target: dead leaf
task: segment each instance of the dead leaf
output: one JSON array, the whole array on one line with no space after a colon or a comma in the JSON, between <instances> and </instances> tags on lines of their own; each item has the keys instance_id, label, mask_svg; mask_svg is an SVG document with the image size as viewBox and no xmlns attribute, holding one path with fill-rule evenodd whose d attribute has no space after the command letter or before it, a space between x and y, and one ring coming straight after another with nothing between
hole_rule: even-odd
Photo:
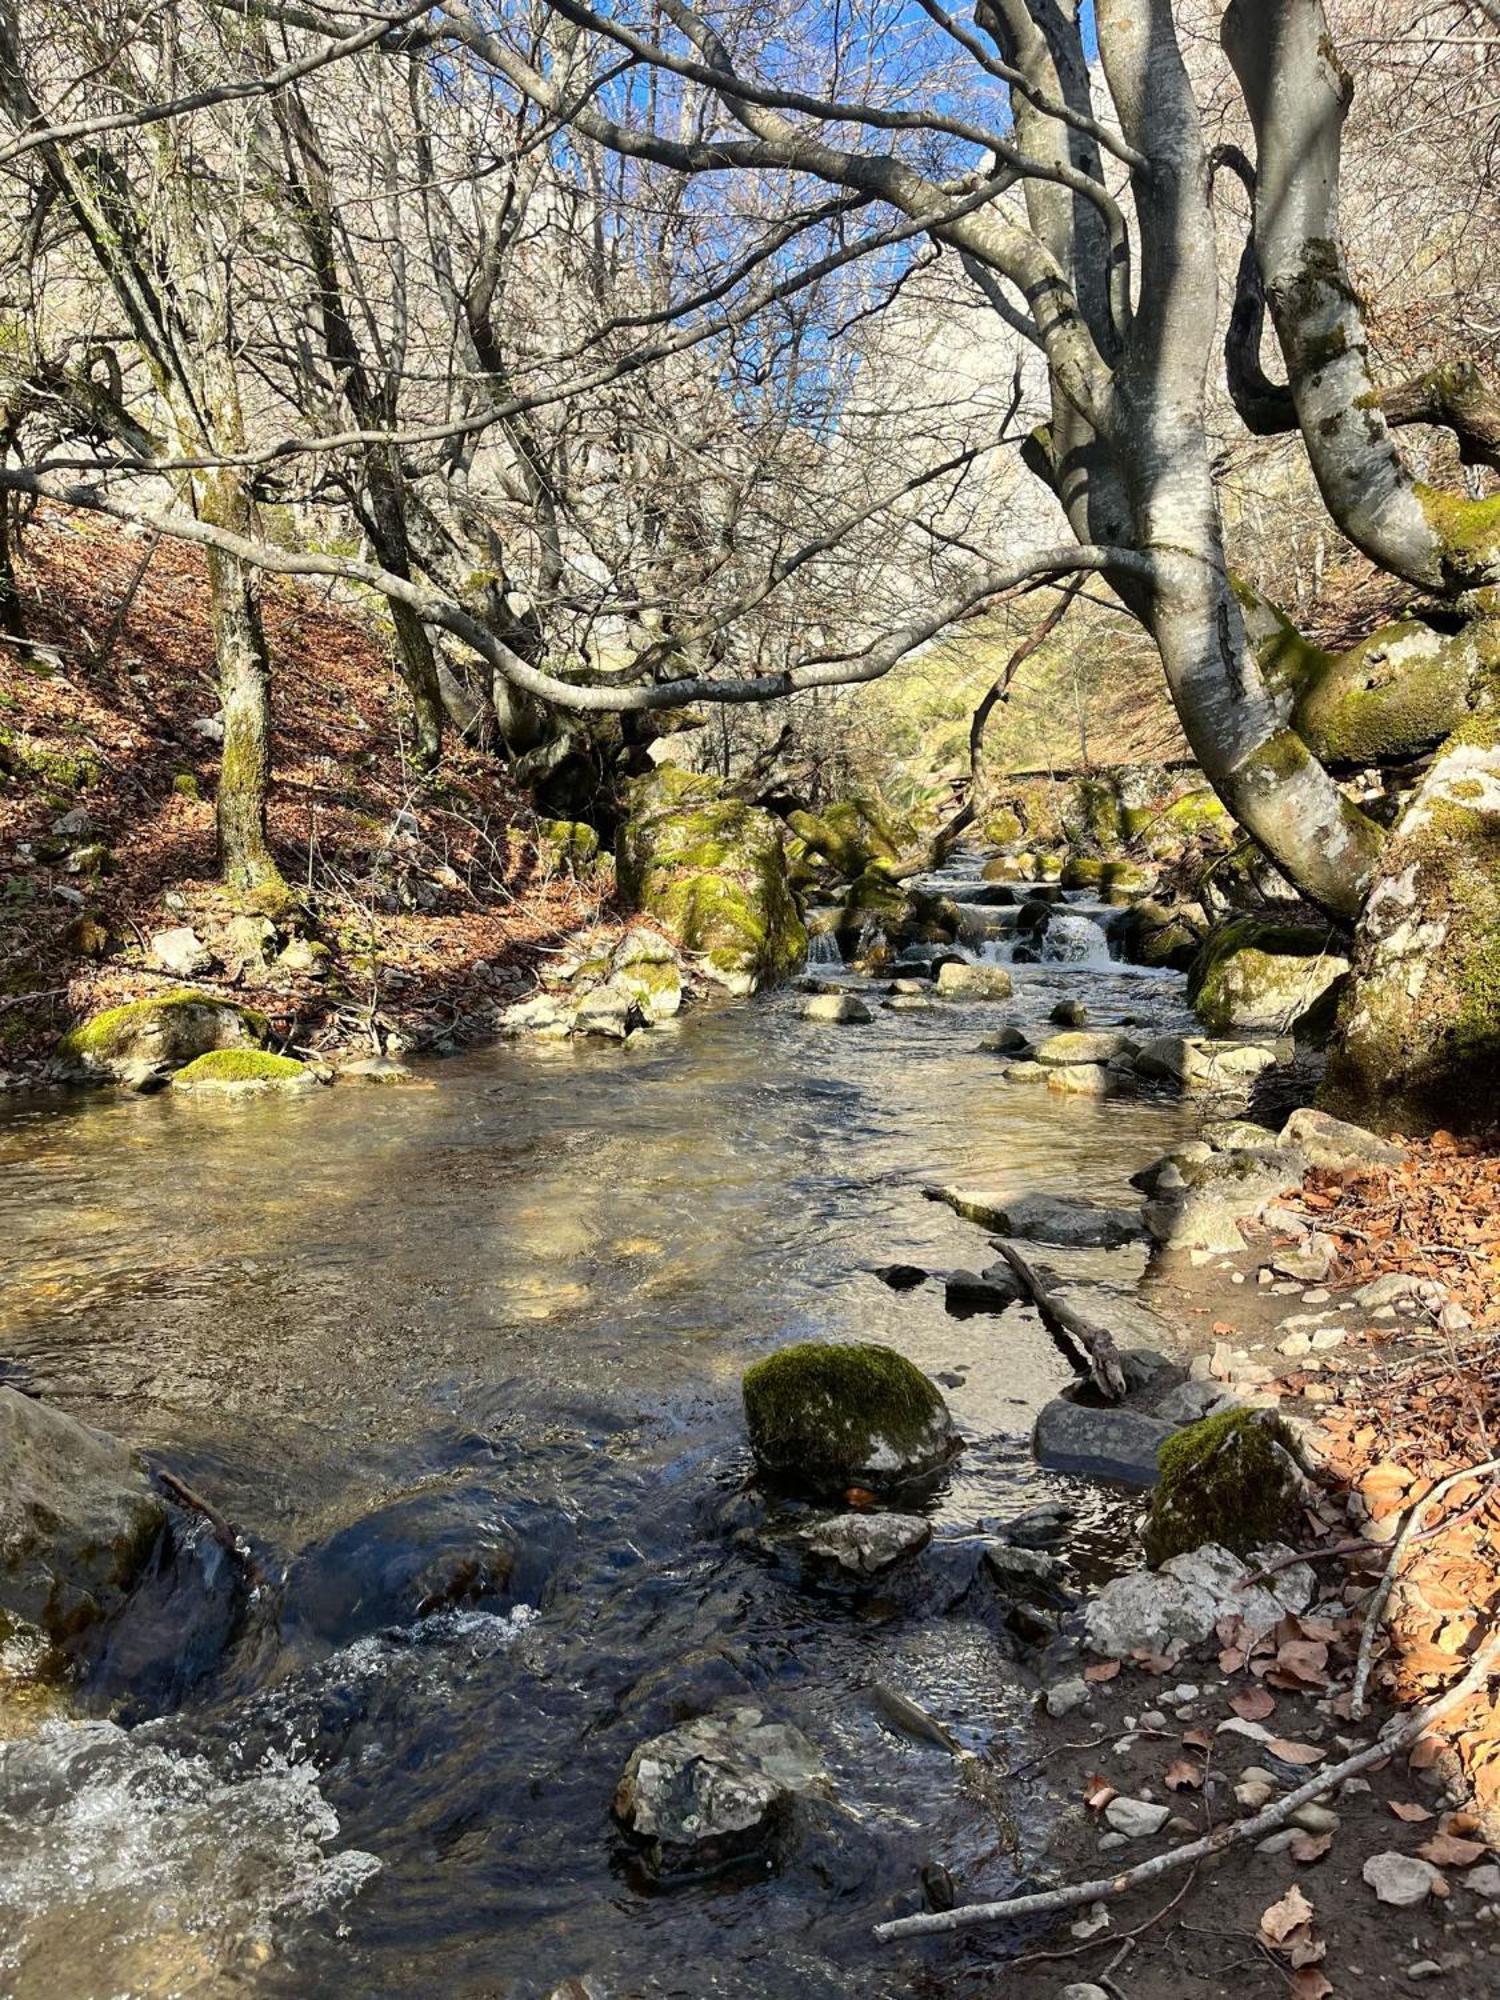
<instances>
[{"instance_id":1,"label":"dead leaf","mask_svg":"<svg viewBox=\"0 0 1500 2000\"><path fill-rule=\"evenodd\" d=\"M1121 1663L1117 1660L1110 1660L1086 1667L1083 1672L1083 1679L1090 1683L1103 1683L1114 1679L1120 1672Z\"/></svg>"},{"instance_id":2,"label":"dead leaf","mask_svg":"<svg viewBox=\"0 0 1500 2000\"><path fill-rule=\"evenodd\" d=\"M1488 1851L1485 1843L1462 1838L1446 1833L1436 1833L1416 1850L1420 1857L1439 1867L1469 1867L1480 1861Z\"/></svg>"},{"instance_id":3,"label":"dead leaf","mask_svg":"<svg viewBox=\"0 0 1500 2000\"><path fill-rule=\"evenodd\" d=\"M1181 1740L1185 1746L1199 1749L1206 1753L1212 1749L1212 1737L1206 1729L1196 1727L1184 1731Z\"/></svg>"},{"instance_id":4,"label":"dead leaf","mask_svg":"<svg viewBox=\"0 0 1500 2000\"><path fill-rule=\"evenodd\" d=\"M1293 2000L1326 2000L1335 1992L1332 1984L1322 1972L1315 1967L1305 1967L1295 1971L1290 1978L1290 1992Z\"/></svg>"},{"instance_id":5,"label":"dead leaf","mask_svg":"<svg viewBox=\"0 0 1500 2000\"><path fill-rule=\"evenodd\" d=\"M1229 1707L1244 1720L1262 1721L1275 1712L1276 1704L1274 1700L1261 1686L1238 1691L1230 1697Z\"/></svg>"},{"instance_id":6,"label":"dead leaf","mask_svg":"<svg viewBox=\"0 0 1500 2000\"><path fill-rule=\"evenodd\" d=\"M1434 1816L1431 1810L1416 1802L1388 1800L1389 1810L1399 1819L1405 1822L1414 1824L1431 1820Z\"/></svg>"},{"instance_id":7,"label":"dead leaf","mask_svg":"<svg viewBox=\"0 0 1500 2000\"><path fill-rule=\"evenodd\" d=\"M1295 1766L1310 1766L1324 1760L1327 1752L1319 1746L1287 1739L1273 1737L1267 1740L1266 1748L1279 1759Z\"/></svg>"},{"instance_id":8,"label":"dead leaf","mask_svg":"<svg viewBox=\"0 0 1500 2000\"><path fill-rule=\"evenodd\" d=\"M1117 1791L1108 1778L1100 1774L1090 1774L1085 1781L1084 1803L1091 1812L1102 1812L1112 1799L1117 1796Z\"/></svg>"},{"instance_id":9,"label":"dead leaf","mask_svg":"<svg viewBox=\"0 0 1500 2000\"><path fill-rule=\"evenodd\" d=\"M1315 1913L1312 1905L1299 1887L1294 1884L1281 1899L1266 1908L1261 1914L1259 1928L1262 1939L1273 1946L1281 1946L1299 1927L1310 1923Z\"/></svg>"},{"instance_id":10,"label":"dead leaf","mask_svg":"<svg viewBox=\"0 0 1500 2000\"><path fill-rule=\"evenodd\" d=\"M1168 1789L1174 1791L1193 1790L1201 1788L1203 1781L1203 1768L1188 1758L1180 1758L1172 1762L1167 1768L1164 1781Z\"/></svg>"},{"instance_id":11,"label":"dead leaf","mask_svg":"<svg viewBox=\"0 0 1500 2000\"><path fill-rule=\"evenodd\" d=\"M1321 1859L1330 1851L1332 1844L1332 1835L1328 1833L1316 1835L1302 1831L1290 1842L1287 1850L1295 1861L1302 1864L1308 1864Z\"/></svg>"}]
</instances>

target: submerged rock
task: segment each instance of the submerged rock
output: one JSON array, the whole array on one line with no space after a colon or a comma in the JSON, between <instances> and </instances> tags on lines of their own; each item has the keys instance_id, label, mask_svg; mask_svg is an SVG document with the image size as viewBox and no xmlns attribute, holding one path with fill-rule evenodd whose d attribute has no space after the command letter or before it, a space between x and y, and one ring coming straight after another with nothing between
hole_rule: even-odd
<instances>
[{"instance_id":1,"label":"submerged rock","mask_svg":"<svg viewBox=\"0 0 1500 2000\"><path fill-rule=\"evenodd\" d=\"M876 1575L924 1548L931 1539L931 1526L923 1516L884 1511L843 1513L797 1524L780 1539L816 1563L827 1564L859 1579Z\"/></svg>"},{"instance_id":2,"label":"submerged rock","mask_svg":"<svg viewBox=\"0 0 1500 2000\"><path fill-rule=\"evenodd\" d=\"M1142 1232L1138 1211L1102 1207L1087 1201L1039 1192L1020 1197L997 1208L992 1226L1002 1235L1062 1247L1118 1247L1139 1237Z\"/></svg>"},{"instance_id":3,"label":"submerged rock","mask_svg":"<svg viewBox=\"0 0 1500 2000\"><path fill-rule=\"evenodd\" d=\"M1163 1446L1173 1435L1173 1426L1129 1409L1085 1405L1060 1396L1044 1406L1036 1419L1032 1448L1039 1463L1052 1469L1106 1479L1141 1487L1153 1486L1158 1476L1158 1458Z\"/></svg>"},{"instance_id":4,"label":"submerged rock","mask_svg":"<svg viewBox=\"0 0 1500 2000\"><path fill-rule=\"evenodd\" d=\"M816 1747L791 1725L768 1722L757 1708L744 1707L696 1718L638 1746L629 1759L614 1796L613 1811L632 1836L644 1845L648 1866L660 1877L708 1873L768 1847L787 1831L793 1808L800 1798L828 1794L827 1770Z\"/></svg>"},{"instance_id":5,"label":"submerged rock","mask_svg":"<svg viewBox=\"0 0 1500 2000\"><path fill-rule=\"evenodd\" d=\"M1283 1617L1304 1611L1315 1593L1315 1576L1308 1565L1296 1564L1276 1572L1263 1583L1245 1588L1252 1569L1229 1550L1211 1544L1170 1559L1159 1571L1143 1571L1119 1577L1106 1584L1089 1603L1085 1615L1085 1637L1092 1650L1109 1658L1128 1658L1139 1653L1172 1661L1214 1637L1220 1617L1242 1617L1247 1635L1257 1636L1272 1629ZM1292 1554L1274 1543L1256 1552L1257 1562L1263 1566Z\"/></svg>"},{"instance_id":6,"label":"submerged rock","mask_svg":"<svg viewBox=\"0 0 1500 2000\"><path fill-rule=\"evenodd\" d=\"M1235 1409L1199 1421L1180 1431L1161 1450L1159 1479L1143 1535L1147 1556L1157 1565L1210 1541L1241 1556L1268 1542L1291 1539L1300 1528L1303 1482L1276 1419L1251 1410Z\"/></svg>"},{"instance_id":7,"label":"submerged rock","mask_svg":"<svg viewBox=\"0 0 1500 2000\"><path fill-rule=\"evenodd\" d=\"M818 1496L840 1494L853 1485L885 1493L934 1473L960 1448L950 1415L940 1392L922 1372L892 1349L871 1343L836 1344L809 1342L787 1347L752 1365L742 1380L744 1407L751 1445L762 1471L777 1483Z\"/></svg>"},{"instance_id":8,"label":"submerged rock","mask_svg":"<svg viewBox=\"0 0 1500 2000\"><path fill-rule=\"evenodd\" d=\"M5 1386L0 1389L0 1638L17 1625L34 1628L65 1655L75 1649L91 1627L119 1613L144 1570L167 1523L167 1510L140 1460L121 1443Z\"/></svg>"},{"instance_id":9,"label":"submerged rock","mask_svg":"<svg viewBox=\"0 0 1500 2000\"><path fill-rule=\"evenodd\" d=\"M56 1065L62 1074L92 1080L133 1078L169 1073L212 1051L262 1048L270 1037L266 1016L208 993L187 989L129 1003L96 1014L63 1037L57 1048Z\"/></svg>"}]
</instances>

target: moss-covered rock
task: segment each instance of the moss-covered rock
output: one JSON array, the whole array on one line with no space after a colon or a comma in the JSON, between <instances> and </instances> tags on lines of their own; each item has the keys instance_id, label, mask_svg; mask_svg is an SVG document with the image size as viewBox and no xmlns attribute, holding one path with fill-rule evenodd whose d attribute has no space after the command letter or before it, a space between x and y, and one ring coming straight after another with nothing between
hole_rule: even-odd
<instances>
[{"instance_id":1,"label":"moss-covered rock","mask_svg":"<svg viewBox=\"0 0 1500 2000\"><path fill-rule=\"evenodd\" d=\"M297 1060L258 1049L244 1048L223 1048L207 1052L175 1072L171 1086L177 1090L200 1091L241 1091L305 1087L317 1080L309 1066Z\"/></svg>"},{"instance_id":2,"label":"moss-covered rock","mask_svg":"<svg viewBox=\"0 0 1500 2000\"><path fill-rule=\"evenodd\" d=\"M1002 806L991 811L983 821L981 830L986 841L997 847L1004 848L1015 846L1025 838L1026 829L1018 810L1009 806Z\"/></svg>"},{"instance_id":3,"label":"moss-covered rock","mask_svg":"<svg viewBox=\"0 0 1500 2000\"><path fill-rule=\"evenodd\" d=\"M1301 1525L1301 1481L1281 1423L1252 1410L1230 1410L1189 1426L1161 1446L1158 1479L1144 1533L1146 1552L1154 1565L1211 1542L1243 1556L1272 1541L1295 1541Z\"/></svg>"},{"instance_id":4,"label":"moss-covered rock","mask_svg":"<svg viewBox=\"0 0 1500 2000\"><path fill-rule=\"evenodd\" d=\"M1199 905L1175 905L1149 898L1135 901L1111 923L1111 936L1127 962L1186 972L1198 958L1206 933L1207 921Z\"/></svg>"},{"instance_id":5,"label":"moss-covered rock","mask_svg":"<svg viewBox=\"0 0 1500 2000\"><path fill-rule=\"evenodd\" d=\"M1189 972L1188 997L1200 1020L1216 1033L1236 1029L1286 1031L1350 970L1350 962L1334 933L1326 925L1271 922L1246 915L1229 921L1209 936Z\"/></svg>"},{"instance_id":6,"label":"moss-covered rock","mask_svg":"<svg viewBox=\"0 0 1500 2000\"><path fill-rule=\"evenodd\" d=\"M1062 861L1060 881L1065 889L1076 889L1096 888L1101 884L1105 865L1098 857L1074 853L1066 856Z\"/></svg>"},{"instance_id":7,"label":"moss-covered rock","mask_svg":"<svg viewBox=\"0 0 1500 2000\"><path fill-rule=\"evenodd\" d=\"M1483 1131L1500 1117L1500 721L1476 716L1443 744L1390 841L1359 925L1354 971L1342 1004L1322 1097L1327 1108L1383 1130L1421 1131L1441 1125L1460 1131Z\"/></svg>"},{"instance_id":8,"label":"moss-covered rock","mask_svg":"<svg viewBox=\"0 0 1500 2000\"><path fill-rule=\"evenodd\" d=\"M98 1080L137 1077L146 1073L174 1071L212 1050L262 1048L270 1036L266 1017L247 1007L190 988L136 1001L99 1013L70 1031L59 1043L55 1061L63 1074Z\"/></svg>"},{"instance_id":9,"label":"moss-covered rock","mask_svg":"<svg viewBox=\"0 0 1500 2000\"><path fill-rule=\"evenodd\" d=\"M581 874L597 860L600 852L600 840L595 828L583 822L557 819L545 819L538 822L536 842L538 858L544 868L553 871L567 869Z\"/></svg>"},{"instance_id":10,"label":"moss-covered rock","mask_svg":"<svg viewBox=\"0 0 1500 2000\"><path fill-rule=\"evenodd\" d=\"M714 778L665 766L629 787L629 808L617 838L617 870L620 889L627 902L653 918L681 947L702 957L704 971L734 992L747 993L799 971L806 958L807 937L788 881L780 825L769 813L725 796Z\"/></svg>"},{"instance_id":11,"label":"moss-covered rock","mask_svg":"<svg viewBox=\"0 0 1500 2000\"><path fill-rule=\"evenodd\" d=\"M835 1496L854 1485L883 1493L934 1474L959 1448L952 1421L941 1394L922 1372L894 1350L870 1343L844 1345L810 1342L788 1347L754 1364L743 1377L744 1408L751 1445L763 1473L777 1483L817 1496Z\"/></svg>"},{"instance_id":12,"label":"moss-covered rock","mask_svg":"<svg viewBox=\"0 0 1500 2000\"><path fill-rule=\"evenodd\" d=\"M895 861L902 851L902 832L883 805L868 796L854 795L815 812L799 810L789 813L787 821L807 852L827 863L840 878L851 881L879 861Z\"/></svg>"}]
</instances>

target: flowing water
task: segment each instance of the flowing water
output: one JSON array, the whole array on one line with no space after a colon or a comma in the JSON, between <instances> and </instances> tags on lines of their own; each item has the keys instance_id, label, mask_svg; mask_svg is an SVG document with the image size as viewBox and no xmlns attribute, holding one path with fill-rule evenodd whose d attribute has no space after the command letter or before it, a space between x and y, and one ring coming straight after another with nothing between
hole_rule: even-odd
<instances>
[{"instance_id":1,"label":"flowing water","mask_svg":"<svg viewBox=\"0 0 1500 2000\"><path fill-rule=\"evenodd\" d=\"M0 1124L0 1223L10 1271L0 1318L0 1372L153 1453L218 1506L252 1544L265 1581L255 1625L217 1672L156 1720L58 1720L0 1747L0 1992L34 2000L151 1994L545 1996L567 1977L595 1976L608 1996L884 1996L992 1991L983 1942L881 1951L869 1925L914 1901L923 1864L944 1863L965 1895L1002 1894L1026 1865L1028 1789L1011 1788L1021 1839L944 1751L890 1728L872 1686L891 1682L1004 1766L1023 1751L1031 1688L994 1593L975 1581L976 1529L1063 1493L1081 1506L1069 1559L1084 1572L1112 1547L1120 1504L1035 1468L1025 1441L1033 1412L1071 1373L1030 1313L952 1318L937 1283L896 1295L869 1268L900 1260L937 1270L987 1261L983 1235L921 1192L937 1178L1123 1199L1127 1175L1184 1129L1177 1108L1008 1088L978 1037L1006 1021L1039 1028L1058 997L1083 996L1096 1022L1178 1023L1179 986L1103 962L1017 966L1014 1002L878 1015L870 1028L804 1023L794 994L709 1010L624 1048L506 1046L431 1067L422 1086L223 1103L121 1095L12 1103ZM855 1596L813 1591L735 1536L748 1466L737 1401L742 1368L780 1342L812 1335L888 1341L942 1381L968 1447L932 1507L936 1541L901 1581ZM826 1755L836 1794L772 1871L653 1889L613 1827L609 1799L628 1753L703 1690L734 1692L805 1731ZM434 1550L502 1545L517 1552L506 1594L414 1621L412 1578Z\"/></svg>"}]
</instances>

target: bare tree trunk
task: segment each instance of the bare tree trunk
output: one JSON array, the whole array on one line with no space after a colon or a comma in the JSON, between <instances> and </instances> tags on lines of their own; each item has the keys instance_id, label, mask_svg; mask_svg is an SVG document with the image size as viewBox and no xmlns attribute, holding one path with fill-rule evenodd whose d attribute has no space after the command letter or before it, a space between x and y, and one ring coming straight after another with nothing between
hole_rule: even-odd
<instances>
[{"instance_id":1,"label":"bare tree trunk","mask_svg":"<svg viewBox=\"0 0 1500 2000\"><path fill-rule=\"evenodd\" d=\"M284 887L267 841L267 800L270 774L271 676L260 611L258 574L234 555L212 548L208 556L211 618L224 728L216 819L220 871L227 886L240 894ZM199 503L203 519L241 534L247 532L249 509L238 483L226 475L207 488Z\"/></svg>"}]
</instances>

